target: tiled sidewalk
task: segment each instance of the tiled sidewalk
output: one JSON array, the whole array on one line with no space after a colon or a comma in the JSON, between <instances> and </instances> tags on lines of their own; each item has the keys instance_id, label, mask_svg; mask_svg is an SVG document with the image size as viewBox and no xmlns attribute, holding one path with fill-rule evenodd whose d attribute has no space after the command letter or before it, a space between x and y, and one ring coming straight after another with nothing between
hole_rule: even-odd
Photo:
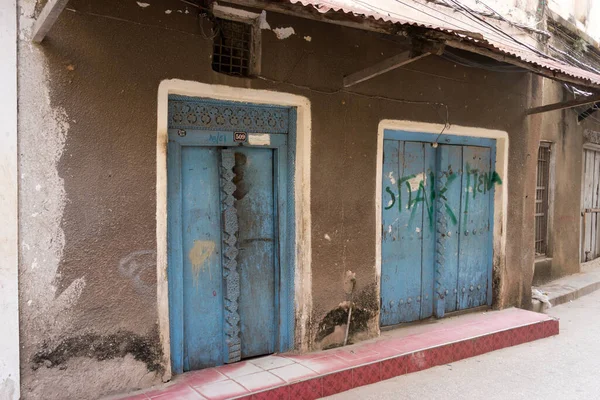
<instances>
[{"instance_id":1,"label":"tiled sidewalk","mask_svg":"<svg viewBox=\"0 0 600 400\"><path fill-rule=\"evenodd\" d=\"M546 315L513 308L505 310L459 316L384 332L376 339L341 348L301 355L285 354L273 355L229 365L187 373L177 377L169 384L130 395L123 399L179 399L183 400L218 399L316 399L404 374L425 369L504 348L558 334L559 322Z\"/></svg>"}]
</instances>

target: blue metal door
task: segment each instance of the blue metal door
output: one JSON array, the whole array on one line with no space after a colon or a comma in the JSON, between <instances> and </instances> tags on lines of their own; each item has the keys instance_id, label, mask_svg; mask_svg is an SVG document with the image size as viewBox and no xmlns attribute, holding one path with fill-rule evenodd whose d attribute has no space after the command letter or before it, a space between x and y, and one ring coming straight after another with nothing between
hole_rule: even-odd
<instances>
[{"instance_id":1,"label":"blue metal door","mask_svg":"<svg viewBox=\"0 0 600 400\"><path fill-rule=\"evenodd\" d=\"M433 145L427 142L416 142L400 140L404 135L396 131L385 137L384 146L382 202L381 326L385 326L427 318L433 314L440 317L449 312L471 308L491 303L492 233L494 185L502 182L494 169L494 142L487 140L474 140L478 146L460 145ZM464 143L466 139L457 139L457 143Z\"/></svg>"},{"instance_id":2,"label":"blue metal door","mask_svg":"<svg viewBox=\"0 0 600 400\"><path fill-rule=\"evenodd\" d=\"M288 350L293 342L293 326L290 322L289 288L293 286L288 257L287 144L288 122L281 115L288 115L289 109L271 110L267 108L228 104L204 107L203 103L185 99L183 106L171 107L168 152L168 265L171 362L175 373L235 362L241 359ZM234 130L238 126L226 126L233 121L247 130L249 124L252 130L262 130L260 135ZM199 126L190 126L189 121L198 122ZM216 120L216 130L209 124ZM181 123L181 118L188 118L186 123Z\"/></svg>"}]
</instances>

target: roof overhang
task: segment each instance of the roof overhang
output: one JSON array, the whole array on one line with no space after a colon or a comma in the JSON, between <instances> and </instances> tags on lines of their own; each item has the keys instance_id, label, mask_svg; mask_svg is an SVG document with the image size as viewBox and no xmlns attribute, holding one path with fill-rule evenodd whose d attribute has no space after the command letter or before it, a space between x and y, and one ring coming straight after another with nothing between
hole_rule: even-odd
<instances>
[{"instance_id":1,"label":"roof overhang","mask_svg":"<svg viewBox=\"0 0 600 400\"><path fill-rule=\"evenodd\" d=\"M523 27L514 26L506 22L480 15L469 14L468 10L461 12L430 2L415 0L279 0L224 0L228 3L259 8L266 10L366 30L394 35L418 35L423 39L437 41L444 45L471 52L523 68L541 76L587 88L600 89L600 75L566 63L545 53L536 36L540 36L533 27L526 33Z\"/></svg>"}]
</instances>

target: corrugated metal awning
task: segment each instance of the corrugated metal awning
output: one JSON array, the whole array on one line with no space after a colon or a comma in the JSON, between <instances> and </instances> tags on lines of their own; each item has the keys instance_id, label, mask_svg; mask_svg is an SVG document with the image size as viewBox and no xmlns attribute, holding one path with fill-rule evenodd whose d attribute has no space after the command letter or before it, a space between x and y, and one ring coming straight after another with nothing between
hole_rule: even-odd
<instances>
[{"instance_id":1,"label":"corrugated metal awning","mask_svg":"<svg viewBox=\"0 0 600 400\"><path fill-rule=\"evenodd\" d=\"M286 0L290 3L314 9L323 14L335 13L344 15L355 20L358 17L373 21L423 28L434 33L431 37L444 41L449 46L474 52L525 68L537 73L551 78L585 86L600 88L600 75L569 64L547 54L542 50L543 44L538 43L536 38L528 32L498 19L486 17L465 7L456 0L444 0L449 6L438 5L431 2L412 0Z\"/></svg>"}]
</instances>

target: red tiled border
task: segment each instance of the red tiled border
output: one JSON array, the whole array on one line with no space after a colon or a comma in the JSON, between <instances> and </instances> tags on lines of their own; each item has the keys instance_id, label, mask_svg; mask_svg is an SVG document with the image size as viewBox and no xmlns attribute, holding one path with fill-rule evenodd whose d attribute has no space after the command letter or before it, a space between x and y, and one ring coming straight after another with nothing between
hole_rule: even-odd
<instances>
[{"instance_id":1,"label":"red tiled border","mask_svg":"<svg viewBox=\"0 0 600 400\"><path fill-rule=\"evenodd\" d=\"M307 378L275 387L267 387L259 391L250 391L239 393L237 399L268 400L311 400L343 392L357 387L374 383L412 372L450 363L496 350L559 334L559 320L547 319L496 331L489 330L478 336L466 336L461 340L452 341L452 337L446 336L448 343L423 349L415 350L415 346L402 349L402 341L394 338L387 345L397 350L383 352L379 351L379 359L375 356L377 348L367 345L362 349L329 353L321 357L295 357L299 360L306 360L306 366L315 368L316 377ZM207 371L200 375L192 374L182 380L180 385L175 385L159 390L146 392L130 399L138 399L151 398L158 395L162 399L169 399L168 395L177 393L182 390L192 390L189 395L202 399L202 394L206 395L205 389L209 386L223 384L236 384L234 381L215 371ZM336 357L347 362L334 363L326 368ZM408 337L404 345L415 339ZM390 353L395 355L386 358Z\"/></svg>"}]
</instances>

